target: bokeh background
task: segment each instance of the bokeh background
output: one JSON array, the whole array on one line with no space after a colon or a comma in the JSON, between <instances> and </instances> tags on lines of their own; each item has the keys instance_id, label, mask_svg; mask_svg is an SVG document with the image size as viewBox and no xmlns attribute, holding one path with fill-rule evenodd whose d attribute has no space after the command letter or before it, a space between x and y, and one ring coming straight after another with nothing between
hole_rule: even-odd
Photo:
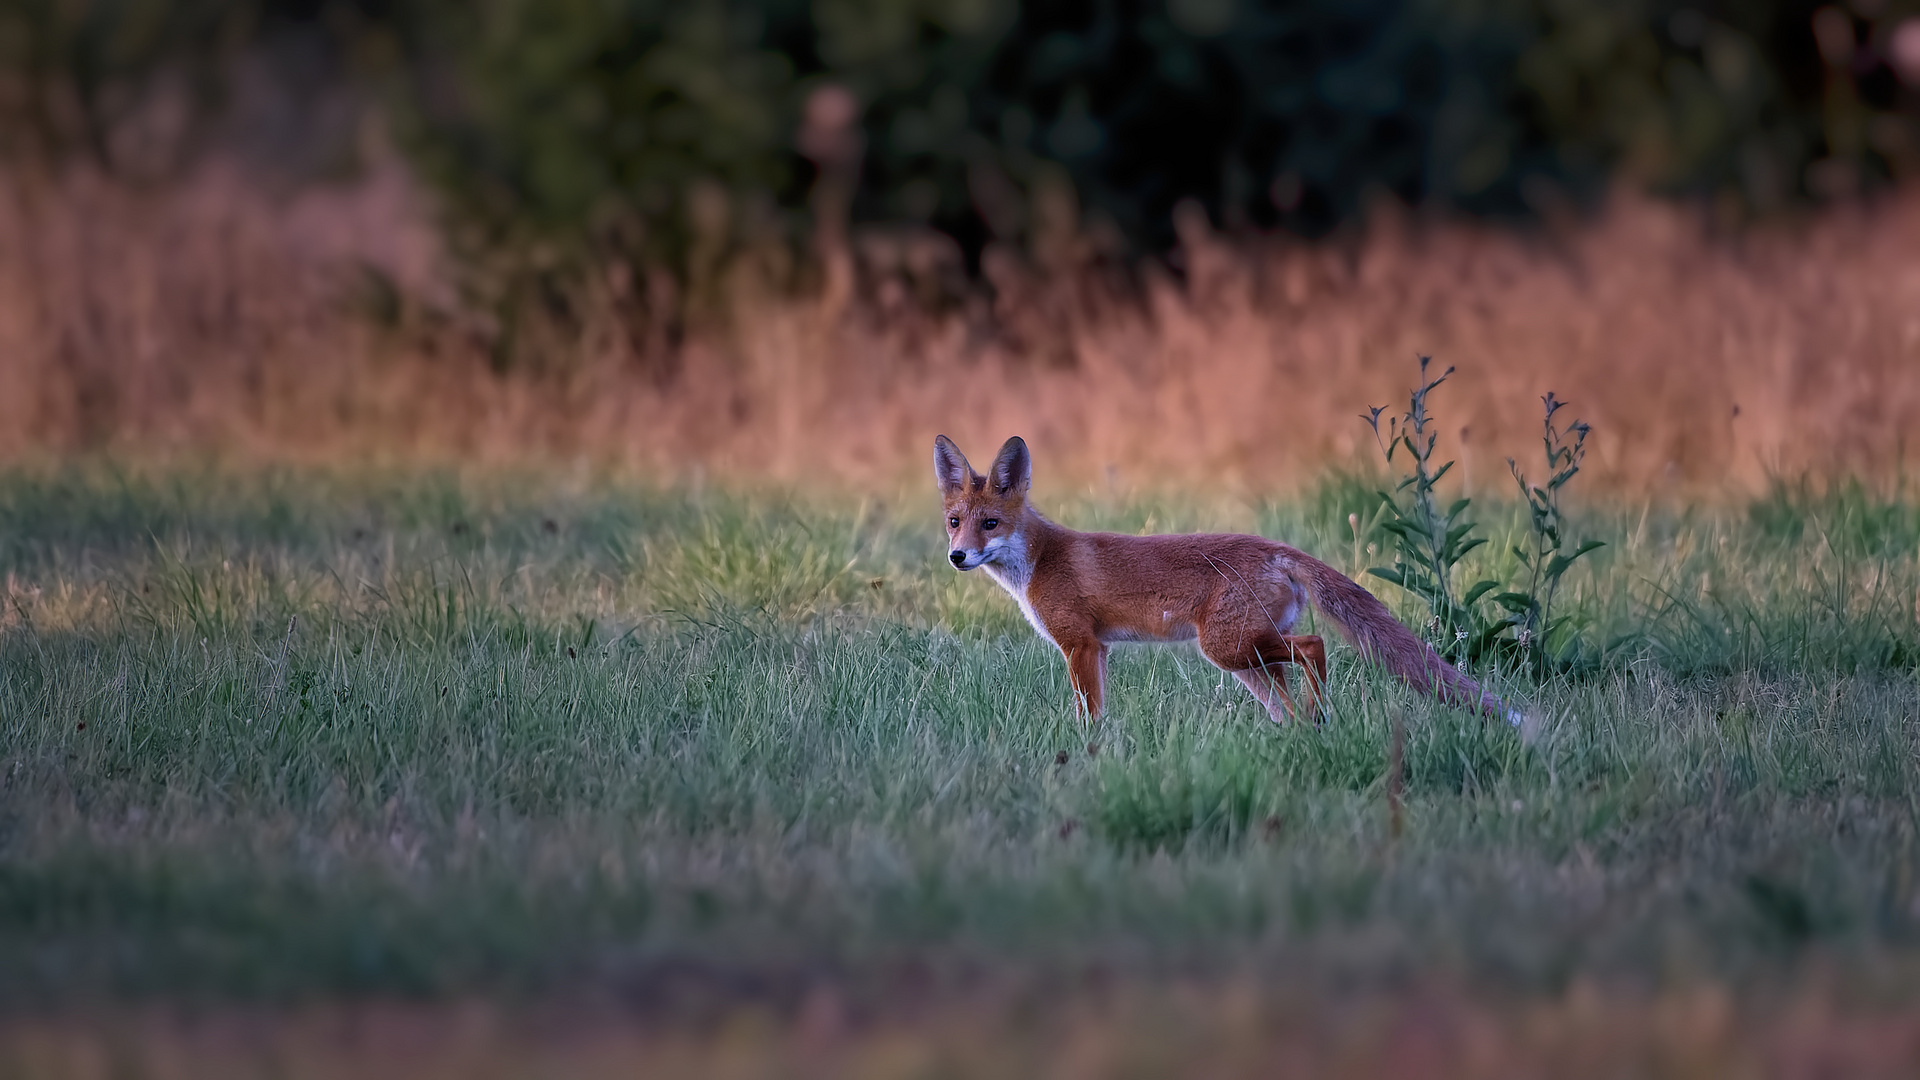
<instances>
[{"instance_id":1,"label":"bokeh background","mask_svg":"<svg viewBox=\"0 0 1920 1080\"><path fill-rule=\"evenodd\" d=\"M585 457L686 474L873 480L914 475L936 429L971 447L1025 433L1048 469L1092 483L1287 487L1374 449L1358 412L1403 395L1420 352L1461 368L1438 405L1474 487L1533 441L1541 394L1553 389L1596 427L1590 473L1619 487L1693 493L1812 473L1899 476L1920 400L1920 4L1613 0L1162 0L1026 4L1003 0L250 0L8 0L0 6L0 456L89 451L260 456Z\"/></svg>"}]
</instances>

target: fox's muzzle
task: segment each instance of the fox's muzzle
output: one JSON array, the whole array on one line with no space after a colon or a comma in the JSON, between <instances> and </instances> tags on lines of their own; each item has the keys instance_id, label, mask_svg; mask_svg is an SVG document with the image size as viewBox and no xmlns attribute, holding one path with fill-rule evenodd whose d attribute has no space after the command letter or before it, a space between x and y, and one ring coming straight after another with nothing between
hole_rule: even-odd
<instances>
[{"instance_id":1,"label":"fox's muzzle","mask_svg":"<svg viewBox=\"0 0 1920 1080\"><path fill-rule=\"evenodd\" d=\"M967 569L967 553L962 550L952 550L949 555L949 559L956 569L964 570Z\"/></svg>"}]
</instances>

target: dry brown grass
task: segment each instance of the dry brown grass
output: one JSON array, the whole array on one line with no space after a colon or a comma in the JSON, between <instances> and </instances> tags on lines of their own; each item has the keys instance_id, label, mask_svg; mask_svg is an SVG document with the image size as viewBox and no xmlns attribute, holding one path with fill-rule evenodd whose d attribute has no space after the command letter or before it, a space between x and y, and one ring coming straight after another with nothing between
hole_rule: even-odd
<instances>
[{"instance_id":1,"label":"dry brown grass","mask_svg":"<svg viewBox=\"0 0 1920 1080\"><path fill-rule=\"evenodd\" d=\"M1420 351L1461 369L1438 402L1474 487L1502 483L1507 454L1533 454L1540 394L1552 388L1597 428L1589 472L1617 489L1750 488L1772 472L1895 474L1920 405L1920 190L1790 225L1716 238L1692 210L1621 197L1600 220L1521 235L1465 224L1423 224L1383 212L1361 238L1322 244L1226 240L1187 223L1183 278L1153 267L1132 275L1057 241L1039 258L995 250L986 262L998 296L955 300L940 246L924 237L857 236L858 270L804 296L762 286L743 257L723 287L733 316L694 326L671 358L656 355L665 337L627 331L630 288L613 279L588 289L585 327L543 377L494 375L473 319L452 311L445 260L403 175L385 167L354 188L280 196L216 168L177 191L134 193L83 177L0 184L0 458L100 447L277 456L590 457L654 468L795 479L825 470L853 482L918 475L932 434L944 430L970 449L1024 433L1048 472L1091 481L1291 489L1315 470L1372 453L1361 409L1402 398ZM386 325L367 316L364 266L375 266L413 296ZM913 298L946 292L945 306Z\"/></svg>"},{"instance_id":2,"label":"dry brown grass","mask_svg":"<svg viewBox=\"0 0 1920 1080\"><path fill-rule=\"evenodd\" d=\"M278 1010L117 1011L57 1020L16 1019L0 1027L0 1070L11 1076L65 1080L126 1076L165 1078L272 1075L293 1078L600 1076L851 1077L1364 1076L1425 1077L1909 1077L1920 1065L1920 1020L1910 1011L1841 1008L1827 991L1765 1006L1742 1006L1720 989L1702 988L1649 996L1604 993L1582 985L1557 998L1501 1003L1431 989L1324 1000L1238 985L1109 986L1060 998L968 992L875 1012L850 1007L824 987L784 1006L739 1006L672 1024L623 1007L539 1005L518 1013L496 1005L367 1003Z\"/></svg>"}]
</instances>

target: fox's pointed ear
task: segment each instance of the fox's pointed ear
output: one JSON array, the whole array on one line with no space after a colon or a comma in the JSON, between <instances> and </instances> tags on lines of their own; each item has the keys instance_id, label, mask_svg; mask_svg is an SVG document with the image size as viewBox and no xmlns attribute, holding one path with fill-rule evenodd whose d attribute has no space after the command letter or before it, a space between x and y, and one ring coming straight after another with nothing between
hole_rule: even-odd
<instances>
[{"instance_id":1,"label":"fox's pointed ear","mask_svg":"<svg viewBox=\"0 0 1920 1080\"><path fill-rule=\"evenodd\" d=\"M975 474L965 457L953 442L943 435L937 435L934 446L934 469L937 483L943 495L950 495L966 490Z\"/></svg>"},{"instance_id":2,"label":"fox's pointed ear","mask_svg":"<svg viewBox=\"0 0 1920 1080\"><path fill-rule=\"evenodd\" d=\"M1025 493L1030 486L1032 465L1030 454L1024 441L1015 435L1003 445L990 470L990 483L997 494Z\"/></svg>"}]
</instances>

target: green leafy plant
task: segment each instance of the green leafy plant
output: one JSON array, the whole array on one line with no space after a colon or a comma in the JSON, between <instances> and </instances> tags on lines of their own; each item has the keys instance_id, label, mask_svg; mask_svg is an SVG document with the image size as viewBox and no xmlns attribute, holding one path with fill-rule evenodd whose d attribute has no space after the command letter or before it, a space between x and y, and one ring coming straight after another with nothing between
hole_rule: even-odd
<instances>
[{"instance_id":1,"label":"green leafy plant","mask_svg":"<svg viewBox=\"0 0 1920 1080\"><path fill-rule=\"evenodd\" d=\"M1378 492L1385 515L1378 528L1392 537L1395 555L1392 567L1372 567L1368 573L1407 589L1427 604L1431 617L1426 628L1436 648L1450 660L1474 659L1505 629L1505 621L1485 619L1480 613L1477 602L1500 584L1492 580L1475 581L1462 595L1451 584L1457 566L1467 554L1487 541L1472 535L1477 525L1464 517L1471 500L1462 496L1441 511L1436 487L1454 465L1453 461L1437 462L1438 435L1428 404L1429 396L1455 372L1452 366L1436 377L1429 377L1430 357L1420 356L1420 384L1411 392L1407 412L1389 419L1388 429L1383 433L1378 423L1388 407L1375 407L1365 416L1390 467L1403 450L1411 470L1390 492Z\"/></svg>"},{"instance_id":2,"label":"green leafy plant","mask_svg":"<svg viewBox=\"0 0 1920 1080\"><path fill-rule=\"evenodd\" d=\"M1515 545L1511 551L1528 571L1526 590L1498 594L1494 599L1509 610L1515 641L1539 673L1561 666L1579 642L1565 633L1569 620L1553 618L1553 605L1564 575L1579 558L1604 545L1601 541L1588 539L1570 548L1563 535L1566 522L1559 500L1562 489L1580 471L1591 426L1580 420L1562 427L1556 425L1556 414L1567 405L1550 392L1544 396L1543 445L1548 479L1544 485L1530 485L1518 464L1510 457L1507 462L1529 510L1529 545Z\"/></svg>"},{"instance_id":3,"label":"green leafy plant","mask_svg":"<svg viewBox=\"0 0 1920 1080\"><path fill-rule=\"evenodd\" d=\"M1431 642L1449 661L1472 663L1506 659L1541 675L1564 668L1579 652L1571 620L1553 617L1554 602L1565 574L1580 557L1603 545L1591 540L1570 547L1564 536L1566 522L1559 500L1562 489L1579 471L1591 427L1582 421L1562 426L1556 415L1567 404L1550 393L1544 397L1543 439L1548 475L1545 485L1529 485L1516 462L1508 462L1528 507L1528 542L1511 550L1527 574L1523 583L1502 592L1500 579L1481 578L1458 590L1454 580L1466 555L1488 542L1467 514L1472 500L1463 496L1442 507L1438 487L1455 462L1439 460L1437 426L1429 407L1430 396L1456 369L1429 376L1431 357L1421 356L1419 384L1410 392L1408 409L1379 428L1387 407L1373 407L1365 416L1390 467L1402 456L1410 471L1389 491L1378 492L1377 530L1393 538L1394 564L1366 572L1410 591L1425 603L1431 615L1425 628Z\"/></svg>"}]
</instances>

